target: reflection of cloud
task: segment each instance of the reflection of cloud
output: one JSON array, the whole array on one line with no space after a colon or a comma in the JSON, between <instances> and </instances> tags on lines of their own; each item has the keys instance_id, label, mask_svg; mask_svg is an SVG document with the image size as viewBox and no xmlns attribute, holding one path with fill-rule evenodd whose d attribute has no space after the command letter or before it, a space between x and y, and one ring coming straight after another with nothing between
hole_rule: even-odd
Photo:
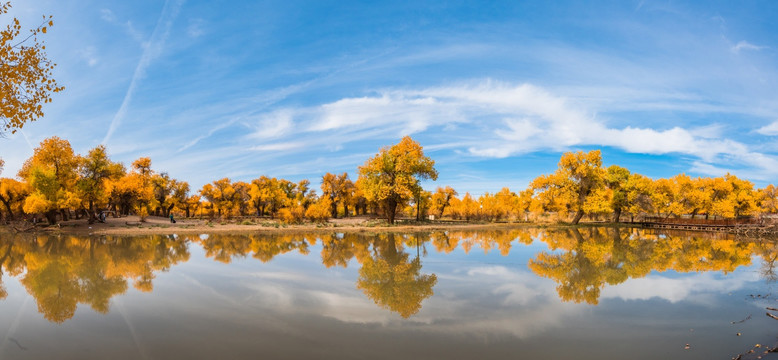
<instances>
[{"instance_id":1,"label":"reflection of cloud","mask_svg":"<svg viewBox=\"0 0 778 360\"><path fill-rule=\"evenodd\" d=\"M353 280L346 278L328 279L326 284L309 276L271 271L267 273L251 273L252 277L263 278L261 284L250 282L248 286L253 293L252 297L259 304L269 307L278 312L325 316L345 323L364 324L375 323L391 329L406 326L410 323L425 324L425 331L464 335L482 334L511 335L520 338L526 338L561 326L567 318L575 315L584 305L560 303L552 282L538 277L527 271L518 271L502 266L478 266L467 269L464 275L444 277L448 279L435 287L436 294L424 301L421 312L404 320L396 313L380 308L354 288ZM452 284L452 289L440 288L442 283Z\"/></svg>"},{"instance_id":2,"label":"reflection of cloud","mask_svg":"<svg viewBox=\"0 0 778 360\"><path fill-rule=\"evenodd\" d=\"M631 279L621 284L605 287L601 294L601 299L616 298L624 300L646 300L654 298L664 299L672 303L683 301L699 302L711 297L700 295L731 292L742 288L745 283L759 280L759 275L754 272L736 272L724 277L711 272L705 272L677 278L669 278L658 275L635 279Z\"/></svg>"},{"instance_id":3,"label":"reflection of cloud","mask_svg":"<svg viewBox=\"0 0 778 360\"><path fill-rule=\"evenodd\" d=\"M526 269L497 265L474 265L470 266L437 264L423 269L424 273L436 273L439 279L434 295L424 301L421 311L405 320L395 313L377 306L355 287L356 275L359 265L345 269L327 269L325 277L310 274L321 271L318 258L294 254L287 254L274 260L274 264L263 264L260 271L253 270L229 274L229 285L213 285L220 290L229 289L227 296L237 300L236 294L242 294L242 300L231 303L235 313L245 314L244 306L279 319L278 323L287 324L302 319L328 318L346 324L362 326L377 326L388 332L413 330L448 337L509 337L519 339L547 339L549 333L565 333L570 325L589 321L593 305L561 302L557 294L555 282L535 275ZM758 274L744 271L737 271L723 277L718 272L685 274L675 278L652 275L645 278L630 279L619 285L606 285L601 297L612 301L597 306L599 316L609 316L612 303L616 301L647 301L663 299L672 304L680 302L708 305L721 294L741 289L745 283L758 280ZM225 300L209 289L207 301L223 304ZM208 274L216 273L210 269L203 269ZM242 266L239 261L231 266ZM294 270L289 264L293 258Z\"/></svg>"},{"instance_id":4,"label":"reflection of cloud","mask_svg":"<svg viewBox=\"0 0 778 360\"><path fill-rule=\"evenodd\" d=\"M373 323L388 324L392 319L396 319L397 315L386 311L376 311L377 307L374 303L361 294L347 295L341 291L337 293L329 291L311 291L306 294L311 297L321 306L316 313L347 323L362 323L360 324ZM414 317L410 321L418 321Z\"/></svg>"}]
</instances>

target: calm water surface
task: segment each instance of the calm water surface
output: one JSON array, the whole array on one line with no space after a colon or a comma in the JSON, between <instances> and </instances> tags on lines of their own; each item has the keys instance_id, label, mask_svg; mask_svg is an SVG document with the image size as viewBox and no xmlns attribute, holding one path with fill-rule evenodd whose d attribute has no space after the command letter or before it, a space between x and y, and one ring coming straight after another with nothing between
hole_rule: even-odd
<instances>
[{"instance_id":1,"label":"calm water surface","mask_svg":"<svg viewBox=\"0 0 778 360\"><path fill-rule=\"evenodd\" d=\"M739 242L727 237L713 238L691 233L662 234L629 229L589 228L576 230L453 231L424 233L348 234L219 234L123 237L22 236L0 235L0 359L85 359L254 358L379 359L730 359L742 354L741 359L778 358L762 351L778 345L778 321L766 316L767 307L778 307L773 266L778 254L778 245L771 242Z\"/></svg>"}]
</instances>

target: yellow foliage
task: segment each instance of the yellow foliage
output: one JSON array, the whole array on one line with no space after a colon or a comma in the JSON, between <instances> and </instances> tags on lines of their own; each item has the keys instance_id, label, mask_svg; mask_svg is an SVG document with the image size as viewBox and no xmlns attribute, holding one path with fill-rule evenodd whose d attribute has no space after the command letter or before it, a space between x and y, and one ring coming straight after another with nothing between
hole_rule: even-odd
<instances>
[{"instance_id":1,"label":"yellow foliage","mask_svg":"<svg viewBox=\"0 0 778 360\"><path fill-rule=\"evenodd\" d=\"M63 90L52 77L52 72L55 66L46 56L45 47L42 42L38 42L38 33L47 33L46 21L37 28L31 30L32 34L19 36L22 30L20 22L15 18L5 30L0 31L0 80L0 103L4 105L0 109L0 119L3 123L0 133L7 131L14 133L23 127L26 122L36 120L44 115L42 105L51 101L52 94ZM0 4L0 15L7 13L10 7L10 3ZM50 17L44 17L49 25L54 25Z\"/></svg>"},{"instance_id":2,"label":"yellow foliage","mask_svg":"<svg viewBox=\"0 0 778 360\"><path fill-rule=\"evenodd\" d=\"M32 214L39 214L44 213L52 209L54 205L51 201L47 200L41 193L36 192L26 198L24 202L23 209L25 213Z\"/></svg>"},{"instance_id":3,"label":"yellow foliage","mask_svg":"<svg viewBox=\"0 0 778 360\"><path fill-rule=\"evenodd\" d=\"M313 204L307 209L305 213L305 217L311 221L320 223L325 222L329 219L331 214L330 209L332 203L328 197L321 197L320 200Z\"/></svg>"},{"instance_id":4,"label":"yellow foliage","mask_svg":"<svg viewBox=\"0 0 778 360\"><path fill-rule=\"evenodd\" d=\"M397 145L382 148L376 156L367 160L363 166L359 167L360 177L360 184L367 200L376 202L381 205L388 218L389 222L393 223L397 208L413 197L414 190L420 186L419 182L423 179L437 180L438 173L434 168L434 160L424 155L422 146L406 135Z\"/></svg>"},{"instance_id":5,"label":"yellow foliage","mask_svg":"<svg viewBox=\"0 0 778 360\"><path fill-rule=\"evenodd\" d=\"M288 208L282 208L279 212L279 217L281 221L287 224L296 224L302 222L305 213L305 209L301 206L295 206Z\"/></svg>"}]
</instances>

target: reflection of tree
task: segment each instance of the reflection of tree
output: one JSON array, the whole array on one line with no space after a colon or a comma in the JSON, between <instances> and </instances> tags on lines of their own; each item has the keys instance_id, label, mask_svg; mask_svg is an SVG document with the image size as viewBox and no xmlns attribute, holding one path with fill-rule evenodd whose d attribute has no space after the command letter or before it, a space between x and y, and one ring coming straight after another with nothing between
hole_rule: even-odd
<instances>
[{"instance_id":1,"label":"reflection of tree","mask_svg":"<svg viewBox=\"0 0 778 360\"><path fill-rule=\"evenodd\" d=\"M533 242L533 237L538 235L538 229L514 229L510 230L490 230L468 231L437 231L430 234L431 242L439 252L450 253L459 246L467 253L471 250L474 245L478 245L486 254L494 248L498 248L503 257L508 255L514 242L517 241L523 244L528 245Z\"/></svg>"},{"instance_id":2,"label":"reflection of tree","mask_svg":"<svg viewBox=\"0 0 778 360\"><path fill-rule=\"evenodd\" d=\"M128 279L135 279L135 287L148 292L155 272L168 269L178 262L188 260L189 255L186 241L172 236L149 236L138 238L92 238L64 237L6 238L0 240L0 268L18 276L26 270L20 282L35 299L40 312L50 321L60 323L72 317L79 303L88 305L98 312L107 314L111 297L126 292Z\"/></svg>"},{"instance_id":3,"label":"reflection of tree","mask_svg":"<svg viewBox=\"0 0 778 360\"><path fill-rule=\"evenodd\" d=\"M352 233L346 233L342 234L326 234L321 236L322 247L321 256L323 265L329 268L335 266L347 267L349 261L356 256L360 260L369 257L368 242L364 235Z\"/></svg>"},{"instance_id":4,"label":"reflection of tree","mask_svg":"<svg viewBox=\"0 0 778 360\"><path fill-rule=\"evenodd\" d=\"M762 258L762 262L760 270L760 275L769 283L778 281L778 273L776 270L776 262L778 259L778 243L774 240L768 242L760 238L758 250L759 254Z\"/></svg>"},{"instance_id":5,"label":"reflection of tree","mask_svg":"<svg viewBox=\"0 0 778 360\"><path fill-rule=\"evenodd\" d=\"M398 251L394 235L389 235L377 235L373 243L373 255L365 259L359 272L360 276L357 283L357 287L363 290L365 294L377 304L396 312L406 318L418 312L421 308L421 301L433 295L432 287L436 284L437 278L435 274L427 275L420 274L421 264L419 256L410 261L407 253Z\"/></svg>"},{"instance_id":6,"label":"reflection of tree","mask_svg":"<svg viewBox=\"0 0 778 360\"><path fill-rule=\"evenodd\" d=\"M559 254L541 253L534 259L530 260L529 268L540 275L555 279L558 283L557 291L562 299L566 301L585 302L593 304L597 304L601 288L605 283L612 284L620 283L626 280L627 276L619 261L606 251L611 247L607 239L599 236L590 236L585 240L577 229L573 229L564 233L574 238L572 250Z\"/></svg>"},{"instance_id":7,"label":"reflection of tree","mask_svg":"<svg viewBox=\"0 0 778 360\"><path fill-rule=\"evenodd\" d=\"M205 238L196 237L191 239L194 242L200 243L206 253L206 257L211 257L218 261L225 263L229 263L235 258L241 258L251 254L255 258L263 262L267 262L273 259L275 256L296 250L303 254L308 254L310 245L315 244L315 240L311 241L306 237L300 234L287 234L262 233L258 234L225 234L211 235Z\"/></svg>"},{"instance_id":8,"label":"reflection of tree","mask_svg":"<svg viewBox=\"0 0 778 360\"><path fill-rule=\"evenodd\" d=\"M4 271L8 271L12 274L18 273L22 271L23 267L19 260L21 257L17 254L13 252L18 246L15 246L18 240L15 237L10 239L10 241L6 241L0 244L0 301L6 298L8 294L2 282L2 278Z\"/></svg>"},{"instance_id":9,"label":"reflection of tree","mask_svg":"<svg viewBox=\"0 0 778 360\"><path fill-rule=\"evenodd\" d=\"M653 271L662 271L671 270L680 272L703 271L719 271L730 272L739 266L749 265L755 244L724 239L705 239L697 237L668 236L662 237L648 233L629 231L617 228L590 228L579 231L578 229L550 231L542 238L553 252L541 252L529 261L529 268L538 275L550 278L558 282L557 290L561 300L597 304L601 290L606 284L613 285L621 283L630 278L643 277Z\"/></svg>"},{"instance_id":10,"label":"reflection of tree","mask_svg":"<svg viewBox=\"0 0 778 360\"><path fill-rule=\"evenodd\" d=\"M507 255L517 243L530 244L536 238L548 244L550 250L537 254L528 265L533 272L557 281L559 295L563 300L596 304L604 287L647 275L652 271L732 271L739 266L751 264L752 254L763 257L763 275L768 279L775 276L774 264L778 258L778 246L773 242L743 242L725 238L709 239L685 235L661 236L650 232L613 228L585 228L561 230L524 230L438 231L406 234L324 233L317 236L302 234L217 234L204 238L196 237L159 236L103 238L6 236L0 239L0 299L7 296L2 280L3 275L20 276L22 284L35 299L40 312L50 321L62 322L72 317L79 304L88 305L98 312L106 313L114 296L126 292L130 281L139 290L150 291L156 274L189 259L188 242L200 243L207 256L223 263L249 256L264 262L293 251L308 255L311 246L321 240L321 262L326 267L342 266L357 263L361 266L356 286L377 304L407 318L420 311L423 301L432 295L438 277L434 274L422 274L421 258L429 247L445 253L461 248L468 251L474 247Z\"/></svg>"}]
</instances>

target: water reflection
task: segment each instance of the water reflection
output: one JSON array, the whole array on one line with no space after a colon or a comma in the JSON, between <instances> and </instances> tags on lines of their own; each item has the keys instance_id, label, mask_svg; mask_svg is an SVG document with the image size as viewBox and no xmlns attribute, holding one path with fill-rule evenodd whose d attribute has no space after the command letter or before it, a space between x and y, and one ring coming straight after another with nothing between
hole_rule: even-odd
<instances>
[{"instance_id":1,"label":"water reflection","mask_svg":"<svg viewBox=\"0 0 778 360\"><path fill-rule=\"evenodd\" d=\"M730 272L741 266L750 265L754 255L762 258L762 276L769 280L776 280L775 262L778 257L778 248L774 242L747 242L725 237L711 238L703 234L662 235L647 231L619 228L585 228L581 229L524 229L484 231L439 231L405 234L382 233L308 234L230 234L174 236L168 235L134 237L4 236L0 239L0 301L9 295L2 282L5 275L16 277L35 301L39 312L49 321L61 323L73 317L79 304L87 305L99 313L108 313L111 298L126 292L130 281L137 290L150 292L155 274L190 260L189 246L200 246L208 258L230 264L234 259L251 257L265 263L291 251L310 256L313 247L321 249L320 256L323 267L359 267L355 286L377 305L408 318L419 312L425 300L433 296L438 277L435 273L424 273L422 260L430 247L440 254L450 254L458 250L468 253L475 248L508 256L513 247L528 245L540 240L548 248L533 255L527 265L536 275L556 281L558 295L564 301L597 305L605 286L621 284L631 278L641 278L653 271L699 272L708 271Z\"/></svg>"},{"instance_id":2,"label":"water reflection","mask_svg":"<svg viewBox=\"0 0 778 360\"><path fill-rule=\"evenodd\" d=\"M82 238L70 236L55 237L45 236L32 237L4 236L0 241L0 248L3 255L0 259L0 285L3 273L21 277L20 282L35 299L40 313L49 321L61 323L73 316L78 304L86 304L99 313L107 313L111 297L127 292L128 281L132 281L135 288L146 292L151 291L155 272L169 270L173 265L189 260L187 240L172 236L153 236L138 238ZM2 297L8 296L3 288Z\"/></svg>"},{"instance_id":3,"label":"water reflection","mask_svg":"<svg viewBox=\"0 0 778 360\"><path fill-rule=\"evenodd\" d=\"M432 287L436 284L437 278L435 274L427 275L420 274L421 264L419 255L409 261L409 254L398 249L398 242L393 234L374 236L372 243L372 251L369 256L362 261L357 286L371 299L377 304L396 312L406 319L421 310L421 304L423 300L433 295Z\"/></svg>"},{"instance_id":4,"label":"water reflection","mask_svg":"<svg viewBox=\"0 0 778 360\"><path fill-rule=\"evenodd\" d=\"M641 231L631 231L619 228L588 228L547 231L542 238L553 252L545 251L539 253L529 262L529 268L538 275L552 279L558 284L557 289L560 298L565 301L582 302L598 304L601 290L607 285L623 284L627 279L644 277L652 271L700 272L707 271L720 271L727 273L738 267L751 264L751 256L757 254L768 256L771 252L756 242L737 241L733 239L706 239L704 233L693 236L667 236Z\"/></svg>"}]
</instances>

